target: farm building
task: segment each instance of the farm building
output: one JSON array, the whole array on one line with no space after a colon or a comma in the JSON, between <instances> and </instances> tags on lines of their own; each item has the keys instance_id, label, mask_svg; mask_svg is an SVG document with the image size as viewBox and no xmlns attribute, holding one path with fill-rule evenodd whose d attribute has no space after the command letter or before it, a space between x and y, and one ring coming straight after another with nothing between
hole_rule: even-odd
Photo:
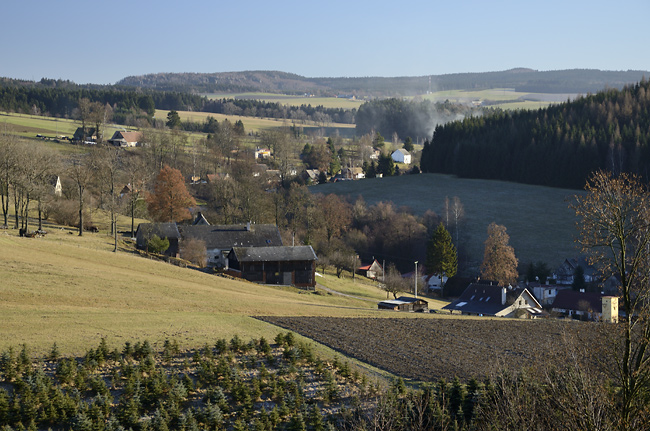
<instances>
[{"instance_id":1,"label":"farm building","mask_svg":"<svg viewBox=\"0 0 650 431\"><path fill-rule=\"evenodd\" d=\"M133 131L116 131L110 139L108 139L108 142L115 146L126 147L135 147L141 142L142 136L141 132Z\"/></svg>"},{"instance_id":2,"label":"farm building","mask_svg":"<svg viewBox=\"0 0 650 431\"><path fill-rule=\"evenodd\" d=\"M315 262L317 258L311 246L272 246L268 247L233 247L228 255L228 274L254 282L265 284L288 285L311 288L315 287Z\"/></svg>"},{"instance_id":3,"label":"farm building","mask_svg":"<svg viewBox=\"0 0 650 431\"><path fill-rule=\"evenodd\" d=\"M375 259L371 264L363 265L357 270L358 273L372 279L377 279L377 278L381 279L383 276L383 269L379 262Z\"/></svg>"},{"instance_id":4,"label":"farm building","mask_svg":"<svg viewBox=\"0 0 650 431\"><path fill-rule=\"evenodd\" d=\"M179 244L181 237L178 229L176 223L142 223L138 225L136 233L136 246L140 249L146 250L148 241L155 235L162 239L167 238L169 241L169 248L163 252L164 254L174 257L179 257Z\"/></svg>"},{"instance_id":5,"label":"farm building","mask_svg":"<svg viewBox=\"0 0 650 431\"><path fill-rule=\"evenodd\" d=\"M491 316L502 317L519 317L534 318L547 316L547 313L542 310L542 307L532 294L525 288L509 288L497 285L473 283L468 286L460 297L455 301L442 308L449 311L453 314L455 312L465 315Z\"/></svg>"},{"instance_id":6,"label":"farm building","mask_svg":"<svg viewBox=\"0 0 650 431\"><path fill-rule=\"evenodd\" d=\"M409 164L411 163L411 154L407 151L404 149L399 149L394 151L391 155L393 161L400 163Z\"/></svg>"},{"instance_id":7,"label":"farm building","mask_svg":"<svg viewBox=\"0 0 650 431\"><path fill-rule=\"evenodd\" d=\"M180 234L183 240L195 239L204 241L207 249L207 266L212 267L222 268L227 266L227 255L233 247L265 247L282 246L282 240L277 226L270 224L254 224L248 223L244 225L214 225L198 224L189 226L185 225L179 226Z\"/></svg>"},{"instance_id":8,"label":"farm building","mask_svg":"<svg viewBox=\"0 0 650 431\"><path fill-rule=\"evenodd\" d=\"M568 289L559 291L552 304L551 308L553 312L561 313L570 316L579 316L594 320L599 320L602 314L602 299L603 295L593 292L581 292Z\"/></svg>"},{"instance_id":9,"label":"farm building","mask_svg":"<svg viewBox=\"0 0 650 431\"><path fill-rule=\"evenodd\" d=\"M73 136L73 141L77 142L96 141L97 139L96 129L91 127L84 128L80 127L76 129L76 130Z\"/></svg>"},{"instance_id":10,"label":"farm building","mask_svg":"<svg viewBox=\"0 0 650 431\"><path fill-rule=\"evenodd\" d=\"M388 300L382 301L378 303L378 309L383 310L403 311L408 312L428 312L428 302L422 299L418 298L402 296L393 300Z\"/></svg>"}]
</instances>

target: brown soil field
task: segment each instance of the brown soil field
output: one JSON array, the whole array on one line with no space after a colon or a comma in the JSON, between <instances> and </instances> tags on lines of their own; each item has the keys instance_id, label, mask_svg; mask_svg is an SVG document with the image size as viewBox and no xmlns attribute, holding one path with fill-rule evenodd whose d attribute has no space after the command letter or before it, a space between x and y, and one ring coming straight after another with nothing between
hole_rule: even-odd
<instances>
[{"instance_id":1,"label":"brown soil field","mask_svg":"<svg viewBox=\"0 0 650 431\"><path fill-rule=\"evenodd\" d=\"M599 323L555 320L526 321L507 319L376 318L284 317L257 317L262 320L303 335L349 356L398 376L417 381L436 381L441 378L450 379L457 377L463 381L475 378L482 380L502 372L520 372L544 373L554 369L561 369L570 364L578 365L607 378L615 368L611 354L616 326Z\"/></svg>"}]
</instances>

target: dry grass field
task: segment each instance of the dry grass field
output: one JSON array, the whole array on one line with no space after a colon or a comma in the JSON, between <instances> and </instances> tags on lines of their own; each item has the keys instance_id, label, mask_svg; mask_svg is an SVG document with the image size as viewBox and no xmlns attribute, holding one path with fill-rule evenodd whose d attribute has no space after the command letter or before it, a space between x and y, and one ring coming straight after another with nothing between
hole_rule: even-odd
<instances>
[{"instance_id":1,"label":"dry grass field","mask_svg":"<svg viewBox=\"0 0 650 431\"><path fill-rule=\"evenodd\" d=\"M244 338L264 336L272 338L277 332L277 328L249 317L254 315L327 316L363 316L377 313L375 298L381 299L384 293L369 282L348 282L345 292L370 299L366 300L330 294L320 289L314 294L292 288L265 286L234 280L141 257L132 251L132 246L120 238L118 253L112 253L113 241L98 217L100 232L96 234L86 233L81 237L72 229L46 224L47 236L39 238L20 238L14 229L0 231L0 332L0 351L11 345L28 344L34 352L46 352L55 341L63 353L79 354L105 336L110 344L121 345L126 341L147 339L156 344L173 337L183 346L194 347L221 337L229 338L236 334ZM346 284L330 275L326 275L323 282L339 289Z\"/></svg>"}]
</instances>

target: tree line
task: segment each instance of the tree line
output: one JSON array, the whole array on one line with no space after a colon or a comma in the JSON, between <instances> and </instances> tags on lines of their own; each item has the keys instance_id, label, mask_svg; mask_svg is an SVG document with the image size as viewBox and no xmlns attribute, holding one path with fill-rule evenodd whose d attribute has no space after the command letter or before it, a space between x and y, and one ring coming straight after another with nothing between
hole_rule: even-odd
<instances>
[{"instance_id":1,"label":"tree line","mask_svg":"<svg viewBox=\"0 0 650 431\"><path fill-rule=\"evenodd\" d=\"M430 142L426 142L422 154L421 167L424 172L448 173L467 178L493 179L566 188L581 188L589 174L599 169L606 169L616 174L630 172L650 179L650 84L645 80L621 90L612 89L564 103L535 111L522 110L511 112L496 110L481 116L474 116L437 126Z\"/></svg>"},{"instance_id":2,"label":"tree line","mask_svg":"<svg viewBox=\"0 0 650 431\"><path fill-rule=\"evenodd\" d=\"M120 124L134 125L137 118L145 120L151 124L156 109L184 111L193 111L257 117L280 118L298 122L311 121L324 125L333 122L353 124L355 120L355 110L347 110L340 108L326 108L321 105L314 107L308 104L297 106L289 106L278 103L255 100L231 99L223 99L211 100L201 95L172 91L136 90L129 87L109 86L81 86L66 81L42 80L38 83L6 79L0 80L0 110L11 112L67 118L76 118L79 100L84 99L104 105L108 105L112 108L114 121Z\"/></svg>"}]
</instances>

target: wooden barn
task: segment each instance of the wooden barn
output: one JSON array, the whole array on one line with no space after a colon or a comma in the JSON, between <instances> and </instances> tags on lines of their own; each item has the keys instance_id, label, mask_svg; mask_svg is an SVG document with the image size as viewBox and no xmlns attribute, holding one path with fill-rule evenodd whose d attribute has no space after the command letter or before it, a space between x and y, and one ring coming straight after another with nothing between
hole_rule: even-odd
<instances>
[{"instance_id":1,"label":"wooden barn","mask_svg":"<svg viewBox=\"0 0 650 431\"><path fill-rule=\"evenodd\" d=\"M234 276L243 278L249 281L265 284L288 285L305 288L314 288L316 284L315 277L315 262L317 258L311 246L270 246L268 247L233 247L228 256L228 268L227 273Z\"/></svg>"},{"instance_id":2,"label":"wooden barn","mask_svg":"<svg viewBox=\"0 0 650 431\"><path fill-rule=\"evenodd\" d=\"M398 298L393 300L387 300L379 302L378 309L383 310L388 310L410 312L428 312L428 302L420 298L402 296Z\"/></svg>"}]
</instances>

